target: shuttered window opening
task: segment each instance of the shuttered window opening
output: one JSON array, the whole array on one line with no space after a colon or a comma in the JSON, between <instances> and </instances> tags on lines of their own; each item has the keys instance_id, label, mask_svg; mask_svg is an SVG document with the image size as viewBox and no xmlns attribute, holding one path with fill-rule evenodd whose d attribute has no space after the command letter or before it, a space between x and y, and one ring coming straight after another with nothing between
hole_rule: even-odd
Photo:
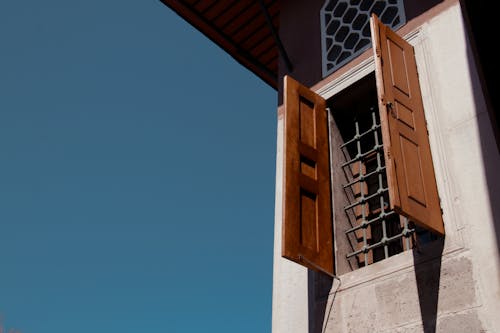
<instances>
[{"instance_id":1,"label":"shuttered window opening","mask_svg":"<svg viewBox=\"0 0 500 333\"><path fill-rule=\"evenodd\" d=\"M445 234L431 154L413 47L373 16L371 22L375 62L375 71L326 102L319 96L289 77L285 77L284 149L283 230L282 255L307 267L330 275L341 274L378 261L414 247L417 243L438 238Z\"/></svg>"},{"instance_id":2,"label":"shuttered window opening","mask_svg":"<svg viewBox=\"0 0 500 333\"><path fill-rule=\"evenodd\" d=\"M339 269L347 271L368 265L413 248L417 244L423 244L438 237L420 227L419 232L415 233L417 226L406 217L398 214L390 207L389 195L379 112L377 105L375 79L373 74L363 79L357 86L347 89L332 100L330 106L337 131L341 133L332 140L337 147L331 156L339 160L341 171L332 186L340 187L333 192L338 194L334 200L343 203L334 208L345 211L344 221L336 221L336 231L337 239L345 236L348 242L344 247L338 247L338 255L346 257L339 260ZM335 173L340 170L331 170ZM337 196L342 194L343 198Z\"/></svg>"}]
</instances>

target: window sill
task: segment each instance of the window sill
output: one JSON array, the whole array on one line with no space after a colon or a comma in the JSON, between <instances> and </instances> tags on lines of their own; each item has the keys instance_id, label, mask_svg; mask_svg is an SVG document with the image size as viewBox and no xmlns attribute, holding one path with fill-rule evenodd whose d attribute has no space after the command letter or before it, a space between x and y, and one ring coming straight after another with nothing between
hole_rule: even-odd
<instances>
[{"instance_id":1,"label":"window sill","mask_svg":"<svg viewBox=\"0 0 500 333\"><path fill-rule=\"evenodd\" d=\"M452 241L444 240L444 249L443 242L438 240L423 246L418 250L416 249L406 251L370 265L338 276L342 282L339 291L350 289L376 280L383 280L396 275L403 274L414 270L415 266L441 258L453 256L457 255L466 251L465 247Z\"/></svg>"}]
</instances>

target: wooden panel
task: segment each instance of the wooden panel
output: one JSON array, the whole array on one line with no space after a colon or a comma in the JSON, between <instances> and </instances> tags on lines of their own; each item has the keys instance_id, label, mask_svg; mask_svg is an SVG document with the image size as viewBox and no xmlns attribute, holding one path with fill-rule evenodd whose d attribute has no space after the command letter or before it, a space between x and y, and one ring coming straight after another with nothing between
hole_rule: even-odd
<instances>
[{"instance_id":1,"label":"wooden panel","mask_svg":"<svg viewBox=\"0 0 500 333\"><path fill-rule=\"evenodd\" d=\"M251 27L251 33L246 33L244 39L240 37L241 32L238 32L234 37L235 40L238 40L242 48L249 49L260 47L262 42L266 37L274 43L274 39L271 34L271 30L264 15L260 15L259 21L252 22ZM272 23L276 31L278 31L279 23L279 6L277 2L273 2L267 9L273 23ZM256 54L253 50L251 54ZM267 47L261 48L261 50L267 48ZM261 51L257 51L256 50L257 54Z\"/></svg>"},{"instance_id":2,"label":"wooden panel","mask_svg":"<svg viewBox=\"0 0 500 333\"><path fill-rule=\"evenodd\" d=\"M301 227L300 234L301 238L300 242L301 242L303 246L310 250L317 252L320 250L318 241L319 237L318 233L317 214L318 207L317 206L317 199L315 194L304 190L300 191L300 223Z\"/></svg>"},{"instance_id":3,"label":"wooden panel","mask_svg":"<svg viewBox=\"0 0 500 333\"><path fill-rule=\"evenodd\" d=\"M206 10L210 7L214 5L215 5L216 1L214 0L210 1L208 0L205 0L198 2L195 6L196 11L201 12L205 11Z\"/></svg>"},{"instance_id":4,"label":"wooden panel","mask_svg":"<svg viewBox=\"0 0 500 333\"><path fill-rule=\"evenodd\" d=\"M257 15L234 32L234 34L230 37L240 45L246 40L250 37L258 30L263 27L267 25L264 15L258 13Z\"/></svg>"},{"instance_id":5,"label":"wooden panel","mask_svg":"<svg viewBox=\"0 0 500 333\"><path fill-rule=\"evenodd\" d=\"M413 47L389 28L381 23L374 14L371 20L372 35L376 66L377 89L379 96L379 107L384 145L391 208L400 214L406 216L416 223L439 234L444 235L444 229L429 142Z\"/></svg>"},{"instance_id":6,"label":"wooden panel","mask_svg":"<svg viewBox=\"0 0 500 333\"><path fill-rule=\"evenodd\" d=\"M254 19L261 15L262 12L258 3L254 2L236 17L227 24L223 29L223 31L226 35L231 36L237 31L250 22Z\"/></svg>"},{"instance_id":7,"label":"wooden panel","mask_svg":"<svg viewBox=\"0 0 500 333\"><path fill-rule=\"evenodd\" d=\"M260 62L265 64L268 65L273 59L277 59L278 55L279 57L278 49L279 48L276 47L272 48L268 51L260 56L258 58Z\"/></svg>"},{"instance_id":8,"label":"wooden panel","mask_svg":"<svg viewBox=\"0 0 500 333\"><path fill-rule=\"evenodd\" d=\"M399 45L394 41L388 38L387 43L387 55L391 64L390 68L391 78L393 88L397 89L406 96L410 95L409 83L407 74L405 70L408 66L406 59L406 53L403 45Z\"/></svg>"},{"instance_id":9,"label":"wooden panel","mask_svg":"<svg viewBox=\"0 0 500 333\"><path fill-rule=\"evenodd\" d=\"M401 104L396 101L395 100L394 106L397 117L399 121L411 128L411 130L415 130L415 126L414 113L409 109L402 104Z\"/></svg>"},{"instance_id":10,"label":"wooden panel","mask_svg":"<svg viewBox=\"0 0 500 333\"><path fill-rule=\"evenodd\" d=\"M204 15L207 20L212 22L214 19L224 14L230 7L234 5L238 0L234 0L230 1L217 1L217 3L205 12Z\"/></svg>"},{"instance_id":11,"label":"wooden panel","mask_svg":"<svg viewBox=\"0 0 500 333\"><path fill-rule=\"evenodd\" d=\"M243 44L243 47L250 50L251 54L256 57L260 56L261 54L274 47L276 47L274 39L271 34L271 31L268 26L266 26L260 30Z\"/></svg>"},{"instance_id":12,"label":"wooden panel","mask_svg":"<svg viewBox=\"0 0 500 333\"><path fill-rule=\"evenodd\" d=\"M271 59L266 65L269 69L272 72L277 73L278 69L278 57Z\"/></svg>"},{"instance_id":13,"label":"wooden panel","mask_svg":"<svg viewBox=\"0 0 500 333\"><path fill-rule=\"evenodd\" d=\"M309 268L332 275L334 274L331 197L328 137L326 106L324 99L286 75L285 80L284 140L283 223L282 255Z\"/></svg>"},{"instance_id":14,"label":"wooden panel","mask_svg":"<svg viewBox=\"0 0 500 333\"><path fill-rule=\"evenodd\" d=\"M235 20L241 13L245 11L246 8L252 5L252 1L250 0L239 0L233 5L229 8L213 22L215 26L216 26L220 29L226 25L231 21Z\"/></svg>"},{"instance_id":15,"label":"wooden panel","mask_svg":"<svg viewBox=\"0 0 500 333\"><path fill-rule=\"evenodd\" d=\"M426 203L426 198L423 180L420 150L418 144L412 140L400 135L399 137L401 152L401 159L403 166L405 178L414 181L406 181L406 190L410 198L425 207Z\"/></svg>"}]
</instances>

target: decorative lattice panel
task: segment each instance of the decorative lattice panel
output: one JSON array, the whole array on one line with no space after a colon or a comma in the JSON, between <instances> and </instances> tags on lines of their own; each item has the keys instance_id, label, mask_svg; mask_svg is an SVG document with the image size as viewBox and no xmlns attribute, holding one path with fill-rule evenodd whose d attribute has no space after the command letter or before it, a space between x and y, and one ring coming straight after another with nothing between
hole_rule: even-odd
<instances>
[{"instance_id":1,"label":"decorative lattice panel","mask_svg":"<svg viewBox=\"0 0 500 333\"><path fill-rule=\"evenodd\" d=\"M369 47L371 42L370 31L370 17L371 13L375 13L381 20L385 24L394 29L398 28L404 24L406 19L404 11L403 0L387 0L383 1L369 0L326 0L321 10L322 58L322 66L323 77L325 77L361 53Z\"/></svg>"}]
</instances>

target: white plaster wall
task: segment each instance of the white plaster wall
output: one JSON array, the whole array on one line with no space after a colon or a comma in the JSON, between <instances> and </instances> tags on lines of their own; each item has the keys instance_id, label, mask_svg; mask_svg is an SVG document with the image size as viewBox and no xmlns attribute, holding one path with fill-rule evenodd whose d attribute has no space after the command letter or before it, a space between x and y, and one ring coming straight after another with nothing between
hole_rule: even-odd
<instances>
[{"instance_id":1,"label":"white plaster wall","mask_svg":"<svg viewBox=\"0 0 500 333\"><path fill-rule=\"evenodd\" d=\"M462 244L472 262L472 273L478 295L478 314L484 329L493 332L500 332L500 286L499 251L494 226L500 227L500 221L495 221L491 208L500 205L500 174L493 175L500 170L500 160L476 69L474 65L469 42L466 38L460 7L458 3L422 27L423 37L415 47L421 82L425 110L429 128L434 163L437 169L438 184L443 203L446 230L456 244Z\"/></svg>"},{"instance_id":2,"label":"white plaster wall","mask_svg":"<svg viewBox=\"0 0 500 333\"><path fill-rule=\"evenodd\" d=\"M333 295L325 305L326 332L420 332L432 326L422 324L422 316L427 318L430 310L423 306L426 302L435 307L436 332L500 332L500 285L499 252L494 226L495 222L492 207L500 207L500 159L466 38L459 4L457 3L421 26L417 38L412 39L415 48L434 164L445 224L446 238L442 256L436 256L436 251L431 246L420 254L409 251L339 277L341 285L332 304ZM273 291L273 333L308 332L308 292L307 269L281 258L281 210L283 122L281 117L278 122L275 237ZM436 299L425 294L426 288L435 288ZM320 88L318 92L335 91L330 88Z\"/></svg>"},{"instance_id":3,"label":"white plaster wall","mask_svg":"<svg viewBox=\"0 0 500 333\"><path fill-rule=\"evenodd\" d=\"M308 332L308 274L307 269L299 265L281 257L281 244L282 234L281 230L282 220L282 194L283 172L283 155L284 123L282 109L278 109L277 135L276 187L274 250L273 273L273 289L272 312L272 332L278 332L297 333Z\"/></svg>"}]
</instances>

